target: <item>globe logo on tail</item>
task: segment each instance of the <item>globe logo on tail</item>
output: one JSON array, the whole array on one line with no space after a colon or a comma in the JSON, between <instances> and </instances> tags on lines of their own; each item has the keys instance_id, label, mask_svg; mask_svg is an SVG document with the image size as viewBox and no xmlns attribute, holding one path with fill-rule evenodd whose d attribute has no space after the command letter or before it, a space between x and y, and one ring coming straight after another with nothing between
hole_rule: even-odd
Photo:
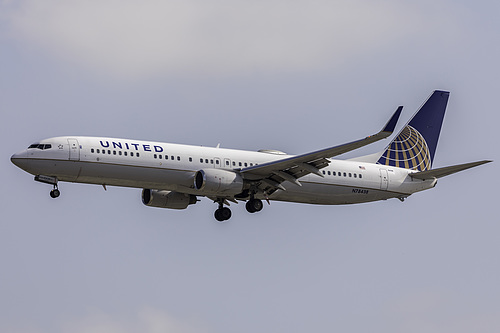
<instances>
[{"instance_id":1,"label":"globe logo on tail","mask_svg":"<svg viewBox=\"0 0 500 333\"><path fill-rule=\"evenodd\" d=\"M415 170L422 171L431 170L431 155L427 144L424 138L416 129L411 126L407 125L391 143L382 155L377 162L379 164Z\"/></svg>"}]
</instances>

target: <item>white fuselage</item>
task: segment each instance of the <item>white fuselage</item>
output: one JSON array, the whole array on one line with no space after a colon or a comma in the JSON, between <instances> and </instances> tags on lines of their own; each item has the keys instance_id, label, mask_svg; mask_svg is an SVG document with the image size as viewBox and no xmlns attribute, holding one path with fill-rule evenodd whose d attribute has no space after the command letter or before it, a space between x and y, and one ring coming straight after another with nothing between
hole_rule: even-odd
<instances>
[{"instance_id":1,"label":"white fuselage","mask_svg":"<svg viewBox=\"0 0 500 333\"><path fill-rule=\"evenodd\" d=\"M282 153L257 152L124 139L93 137L57 137L39 141L44 149L34 148L27 149L12 156L12 161L21 168L34 175L43 175L55 177L60 181L163 190L173 191L200 196L207 195L193 186L195 173L199 170L215 168L235 170L291 157ZM324 177L312 174L300 178L301 186L285 181L282 185L285 190L281 189L273 193L266 199L284 201L327 205L359 203L394 198L404 199L413 193L434 187L437 179L420 180L410 177L412 170L370 163L331 159L329 165L321 170Z\"/></svg>"}]
</instances>

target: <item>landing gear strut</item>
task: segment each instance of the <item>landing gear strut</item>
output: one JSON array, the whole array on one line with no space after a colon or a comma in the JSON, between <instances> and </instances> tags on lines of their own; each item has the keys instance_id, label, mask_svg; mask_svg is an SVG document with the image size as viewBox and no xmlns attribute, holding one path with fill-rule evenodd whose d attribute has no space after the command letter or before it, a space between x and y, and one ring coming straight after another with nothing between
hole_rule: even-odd
<instances>
[{"instance_id":1,"label":"landing gear strut","mask_svg":"<svg viewBox=\"0 0 500 333\"><path fill-rule=\"evenodd\" d=\"M222 199L220 200L218 200L219 208L215 211L214 216L217 221L222 222L223 222L230 219L232 214L231 210L229 208L225 207L223 207L223 204L224 200Z\"/></svg>"}]
</instances>

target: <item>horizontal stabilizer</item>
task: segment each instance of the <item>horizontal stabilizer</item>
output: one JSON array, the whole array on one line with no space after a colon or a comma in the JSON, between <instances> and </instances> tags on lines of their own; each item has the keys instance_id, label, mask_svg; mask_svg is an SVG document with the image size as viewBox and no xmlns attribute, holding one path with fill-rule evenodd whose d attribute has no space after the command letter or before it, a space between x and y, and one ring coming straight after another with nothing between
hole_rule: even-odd
<instances>
[{"instance_id":1,"label":"horizontal stabilizer","mask_svg":"<svg viewBox=\"0 0 500 333\"><path fill-rule=\"evenodd\" d=\"M491 160L484 160L482 161L474 162L457 165L440 168L430 170L419 172L409 174L412 178L423 179L439 178L450 175L455 173L487 163L492 162Z\"/></svg>"}]
</instances>

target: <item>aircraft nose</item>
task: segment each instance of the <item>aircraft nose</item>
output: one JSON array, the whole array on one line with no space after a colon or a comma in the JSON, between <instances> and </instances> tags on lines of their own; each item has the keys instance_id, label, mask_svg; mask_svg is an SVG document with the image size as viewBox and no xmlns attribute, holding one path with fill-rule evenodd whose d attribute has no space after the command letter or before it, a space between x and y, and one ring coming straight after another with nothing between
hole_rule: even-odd
<instances>
[{"instance_id":1,"label":"aircraft nose","mask_svg":"<svg viewBox=\"0 0 500 333\"><path fill-rule=\"evenodd\" d=\"M26 169L28 166L27 152L25 151L26 150L19 152L12 155L11 158L11 162L15 165L22 169Z\"/></svg>"}]
</instances>

